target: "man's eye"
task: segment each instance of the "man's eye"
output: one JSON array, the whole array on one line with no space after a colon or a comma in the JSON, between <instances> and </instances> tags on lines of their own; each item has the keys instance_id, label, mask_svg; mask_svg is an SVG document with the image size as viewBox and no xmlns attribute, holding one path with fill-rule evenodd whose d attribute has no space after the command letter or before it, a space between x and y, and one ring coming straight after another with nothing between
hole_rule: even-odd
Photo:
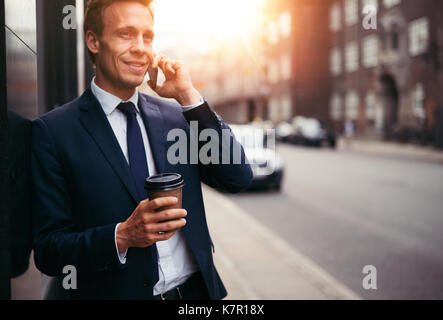
<instances>
[{"instance_id":1,"label":"man's eye","mask_svg":"<svg viewBox=\"0 0 443 320\"><path fill-rule=\"evenodd\" d=\"M130 33L128 32L121 32L121 36L125 37L129 37L130 35Z\"/></svg>"}]
</instances>

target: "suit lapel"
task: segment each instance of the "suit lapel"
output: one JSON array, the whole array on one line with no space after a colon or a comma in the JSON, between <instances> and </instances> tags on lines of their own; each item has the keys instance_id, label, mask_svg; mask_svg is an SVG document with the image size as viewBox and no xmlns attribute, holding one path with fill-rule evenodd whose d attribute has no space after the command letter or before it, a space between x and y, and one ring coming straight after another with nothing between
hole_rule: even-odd
<instances>
[{"instance_id":1,"label":"suit lapel","mask_svg":"<svg viewBox=\"0 0 443 320\"><path fill-rule=\"evenodd\" d=\"M102 108L89 87L80 98L80 109L84 111L80 114L80 121L96 143L113 169L120 179L136 203L141 201L137 191L135 182L125 157L111 127Z\"/></svg>"},{"instance_id":2,"label":"suit lapel","mask_svg":"<svg viewBox=\"0 0 443 320\"><path fill-rule=\"evenodd\" d=\"M158 173L163 173L164 171L166 159L166 149L167 136L164 123L163 115L162 115L158 106L148 101L144 96L139 93L139 100L138 104L147 132L148 137L155 163L156 167ZM152 175L152 171L150 174Z\"/></svg>"}]
</instances>

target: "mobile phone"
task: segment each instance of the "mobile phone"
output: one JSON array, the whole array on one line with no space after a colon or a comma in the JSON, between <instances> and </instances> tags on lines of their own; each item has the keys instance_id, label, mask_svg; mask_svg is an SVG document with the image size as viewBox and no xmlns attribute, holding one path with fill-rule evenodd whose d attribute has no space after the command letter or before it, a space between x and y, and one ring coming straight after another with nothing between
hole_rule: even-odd
<instances>
[{"instance_id":1,"label":"mobile phone","mask_svg":"<svg viewBox=\"0 0 443 320\"><path fill-rule=\"evenodd\" d=\"M147 71L149 76L149 78L151 81L152 89L155 89L157 84L158 74L158 69L156 69L152 68L152 64L153 63L149 64Z\"/></svg>"}]
</instances>

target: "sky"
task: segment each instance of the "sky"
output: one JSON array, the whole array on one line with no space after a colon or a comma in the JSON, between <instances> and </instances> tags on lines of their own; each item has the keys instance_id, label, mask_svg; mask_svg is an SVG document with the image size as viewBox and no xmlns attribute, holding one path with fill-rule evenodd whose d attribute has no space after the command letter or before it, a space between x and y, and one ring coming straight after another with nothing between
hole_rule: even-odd
<instances>
[{"instance_id":1,"label":"sky","mask_svg":"<svg viewBox=\"0 0 443 320\"><path fill-rule=\"evenodd\" d=\"M223 41L239 34L243 34L243 36L256 26L257 22L260 17L259 13L260 9L263 4L264 0L185 0L154 0L153 5L155 12L155 19L154 26L156 34L156 38L155 43L157 50L162 51L168 50L173 47L180 47L186 50L193 50L204 53L210 50L210 39L217 41Z\"/></svg>"}]
</instances>

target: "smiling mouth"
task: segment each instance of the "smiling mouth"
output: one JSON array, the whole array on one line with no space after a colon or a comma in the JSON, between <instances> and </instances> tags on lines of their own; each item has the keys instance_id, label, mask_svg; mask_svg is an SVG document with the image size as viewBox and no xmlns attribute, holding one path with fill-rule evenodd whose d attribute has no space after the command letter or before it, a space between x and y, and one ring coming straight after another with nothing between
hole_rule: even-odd
<instances>
[{"instance_id":1,"label":"smiling mouth","mask_svg":"<svg viewBox=\"0 0 443 320\"><path fill-rule=\"evenodd\" d=\"M134 72L140 74L144 73L146 70L146 68L147 64L139 63L137 63L125 62L126 65L129 66L129 69Z\"/></svg>"}]
</instances>

